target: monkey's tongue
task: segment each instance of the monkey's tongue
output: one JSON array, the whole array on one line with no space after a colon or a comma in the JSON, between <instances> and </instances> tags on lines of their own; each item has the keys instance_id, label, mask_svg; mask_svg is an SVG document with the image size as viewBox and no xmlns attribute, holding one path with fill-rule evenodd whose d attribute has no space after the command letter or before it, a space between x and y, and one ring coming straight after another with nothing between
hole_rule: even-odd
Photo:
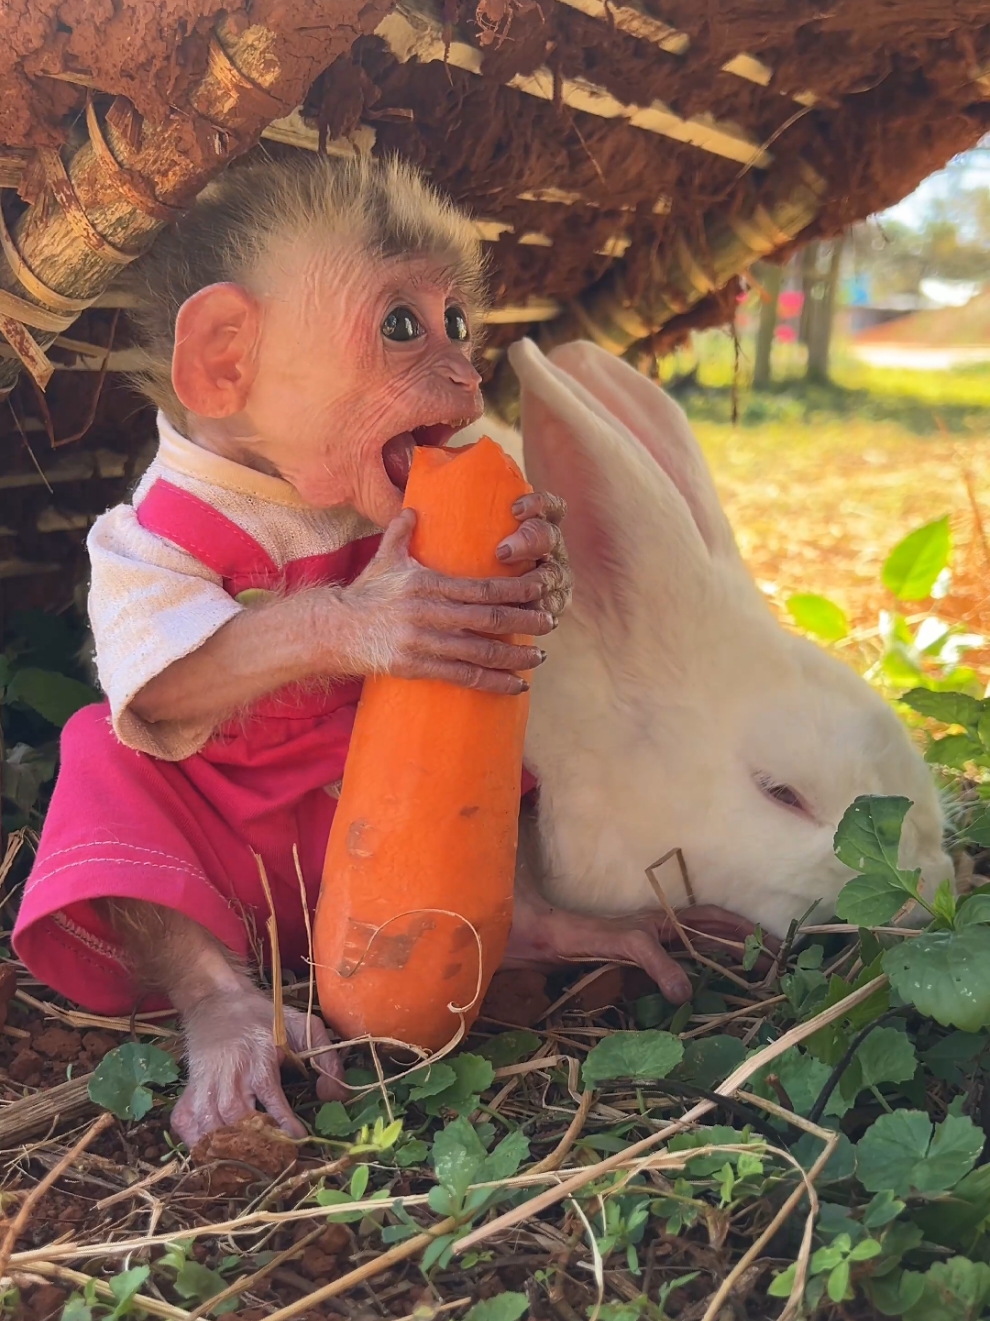
<instances>
[{"instance_id":1,"label":"monkey's tongue","mask_svg":"<svg viewBox=\"0 0 990 1321\"><path fill-rule=\"evenodd\" d=\"M418 427L413 430L400 433L386 442L382 449L382 462L389 480L401 491L405 490L408 480L416 447L439 447L445 444L458 428L455 424L438 423Z\"/></svg>"},{"instance_id":2,"label":"monkey's tongue","mask_svg":"<svg viewBox=\"0 0 990 1321\"><path fill-rule=\"evenodd\" d=\"M382 461L387 476L394 486L403 492L407 484L416 447L413 433L406 431L390 439L382 448Z\"/></svg>"}]
</instances>

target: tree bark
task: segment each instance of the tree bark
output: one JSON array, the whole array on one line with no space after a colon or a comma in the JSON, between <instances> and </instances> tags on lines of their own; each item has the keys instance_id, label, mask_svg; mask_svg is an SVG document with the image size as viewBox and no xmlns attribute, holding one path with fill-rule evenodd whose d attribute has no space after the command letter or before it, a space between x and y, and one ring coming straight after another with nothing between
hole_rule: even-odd
<instances>
[{"instance_id":1,"label":"tree bark","mask_svg":"<svg viewBox=\"0 0 990 1321\"><path fill-rule=\"evenodd\" d=\"M837 292L843 245L841 237L832 242L827 273L816 282L814 300L808 324L808 357L806 379L811 383L824 384L829 381L829 360Z\"/></svg>"},{"instance_id":2,"label":"tree bark","mask_svg":"<svg viewBox=\"0 0 990 1321\"><path fill-rule=\"evenodd\" d=\"M767 297L765 301L761 301L752 384L755 389L767 389L772 382L771 357L778 316L778 302L783 279L783 268L776 264L761 264L757 273Z\"/></svg>"}]
</instances>

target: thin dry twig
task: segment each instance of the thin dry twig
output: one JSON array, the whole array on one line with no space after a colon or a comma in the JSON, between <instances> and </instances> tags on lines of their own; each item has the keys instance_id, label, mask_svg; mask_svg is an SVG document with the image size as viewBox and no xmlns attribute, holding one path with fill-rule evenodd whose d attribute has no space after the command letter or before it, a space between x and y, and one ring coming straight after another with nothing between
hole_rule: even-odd
<instances>
[{"instance_id":1,"label":"thin dry twig","mask_svg":"<svg viewBox=\"0 0 990 1321\"><path fill-rule=\"evenodd\" d=\"M594 1091L586 1090L582 1095L576 1112L567 1130L554 1151L533 1166L527 1173L534 1174L541 1174L559 1169L580 1135L592 1106L594 1098Z\"/></svg>"},{"instance_id":2,"label":"thin dry twig","mask_svg":"<svg viewBox=\"0 0 990 1321\"><path fill-rule=\"evenodd\" d=\"M108 1112L103 1112L93 1122L72 1148L67 1151L62 1158L27 1195L10 1224L0 1246L0 1277L6 1274L17 1239L27 1224L35 1207L48 1190L73 1163L95 1138L114 1122L114 1116Z\"/></svg>"},{"instance_id":3,"label":"thin dry twig","mask_svg":"<svg viewBox=\"0 0 990 1321\"><path fill-rule=\"evenodd\" d=\"M621 1167L624 1162L644 1154L713 1110L716 1103L706 1100L692 1107L683 1117L616 1154L586 1167L559 1185L502 1214L459 1240L454 1251L462 1253L495 1234L500 1233L549 1208L601 1176ZM879 976L807 1022L794 1026L776 1041L742 1063L715 1091L720 1095L733 1095L759 1068L825 1026L846 1014L888 983L885 976Z\"/></svg>"},{"instance_id":4,"label":"thin dry twig","mask_svg":"<svg viewBox=\"0 0 990 1321\"><path fill-rule=\"evenodd\" d=\"M267 1277L275 1270L303 1252L307 1246L325 1232L324 1226L320 1225L284 1250L276 1255L268 1262L252 1273L233 1282L219 1293L204 1301L189 1314L187 1321L196 1321L214 1311L217 1306L253 1288Z\"/></svg>"},{"instance_id":5,"label":"thin dry twig","mask_svg":"<svg viewBox=\"0 0 990 1321\"><path fill-rule=\"evenodd\" d=\"M106 1282L76 1270L54 1263L40 1262L32 1266L32 1271L42 1276L64 1280L81 1288L89 1287L93 1288L97 1297L106 1302L114 1304L119 1302ZM135 1306L152 1316L163 1318L167 1321L188 1321L191 1315L187 1310L142 1293L137 1293L130 1299ZM216 1300L211 1300L210 1307Z\"/></svg>"},{"instance_id":6,"label":"thin dry twig","mask_svg":"<svg viewBox=\"0 0 990 1321\"><path fill-rule=\"evenodd\" d=\"M341 1294L417 1254L435 1240L456 1228L459 1222L456 1217L448 1217L429 1230L405 1241L322 1287L271 1314L266 1321L289 1321L325 1301Z\"/></svg>"}]
</instances>

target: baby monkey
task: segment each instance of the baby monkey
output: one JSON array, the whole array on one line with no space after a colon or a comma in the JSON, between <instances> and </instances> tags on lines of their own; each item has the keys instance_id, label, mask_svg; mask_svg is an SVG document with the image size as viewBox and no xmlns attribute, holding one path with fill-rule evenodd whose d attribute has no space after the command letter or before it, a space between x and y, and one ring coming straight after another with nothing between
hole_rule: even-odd
<instances>
[{"instance_id":1,"label":"baby monkey","mask_svg":"<svg viewBox=\"0 0 990 1321\"><path fill-rule=\"evenodd\" d=\"M105 702L78 712L64 729L60 776L15 930L17 953L37 977L97 1012L116 1014L169 1002L183 1018L189 1080L171 1121L187 1144L262 1105L293 1137L306 1133L282 1094L270 999L249 974L270 914L276 917L282 963L301 966L307 952L306 911L315 908L325 849L363 676L378 674L443 680L512 697L527 688L519 674L542 664L544 652L508 639L548 634L568 599L569 577L559 529L563 506L551 493L528 494L512 508L519 526L497 549L503 562L535 564L520 576L478 581L445 577L418 564L408 552L416 515L400 507L415 447L441 445L483 411L475 355L484 305L483 263L472 224L403 163L311 157L232 168L135 266L145 367L138 384L158 407L159 449L130 502L111 509L92 528L90 614ZM569 958L624 958L642 965L673 1000L688 998L688 979L662 948L668 928L658 919L602 921L552 909L524 870L518 886L509 961L545 964ZM290 1009L286 1024L292 1049L331 1044L323 1023ZM320 1055L318 1095L344 1096L337 1054ZM723 937L749 930L729 915L707 909L692 922Z\"/></svg>"}]
</instances>

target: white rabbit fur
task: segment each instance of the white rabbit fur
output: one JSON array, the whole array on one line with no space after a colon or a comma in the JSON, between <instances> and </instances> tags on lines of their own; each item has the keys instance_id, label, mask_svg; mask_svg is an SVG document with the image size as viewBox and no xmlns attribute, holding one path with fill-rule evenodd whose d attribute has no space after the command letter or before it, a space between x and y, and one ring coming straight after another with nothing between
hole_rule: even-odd
<instances>
[{"instance_id":1,"label":"white rabbit fur","mask_svg":"<svg viewBox=\"0 0 990 1321\"><path fill-rule=\"evenodd\" d=\"M530 340L509 349L521 385L522 445L528 479L568 500L565 537L574 573L574 602L545 644L550 656L534 677L526 759L540 779L539 829L544 863L543 889L550 901L585 912L615 915L657 906L644 869L670 850L681 848L697 902L724 905L779 936L818 899L817 921L830 917L839 890L852 873L833 856L833 833L844 811L859 794L902 795L913 801L902 836L900 865L921 868L926 892L953 872L942 846L943 814L930 773L892 709L850 667L780 625L745 567L700 448L681 409L654 383L590 343L568 343L545 357ZM486 432L521 459L519 435L488 417L456 438L459 444ZM675 907L688 901L675 860L659 872L665 894ZM770 795L773 788L798 796L801 806L791 807Z\"/></svg>"}]
</instances>

